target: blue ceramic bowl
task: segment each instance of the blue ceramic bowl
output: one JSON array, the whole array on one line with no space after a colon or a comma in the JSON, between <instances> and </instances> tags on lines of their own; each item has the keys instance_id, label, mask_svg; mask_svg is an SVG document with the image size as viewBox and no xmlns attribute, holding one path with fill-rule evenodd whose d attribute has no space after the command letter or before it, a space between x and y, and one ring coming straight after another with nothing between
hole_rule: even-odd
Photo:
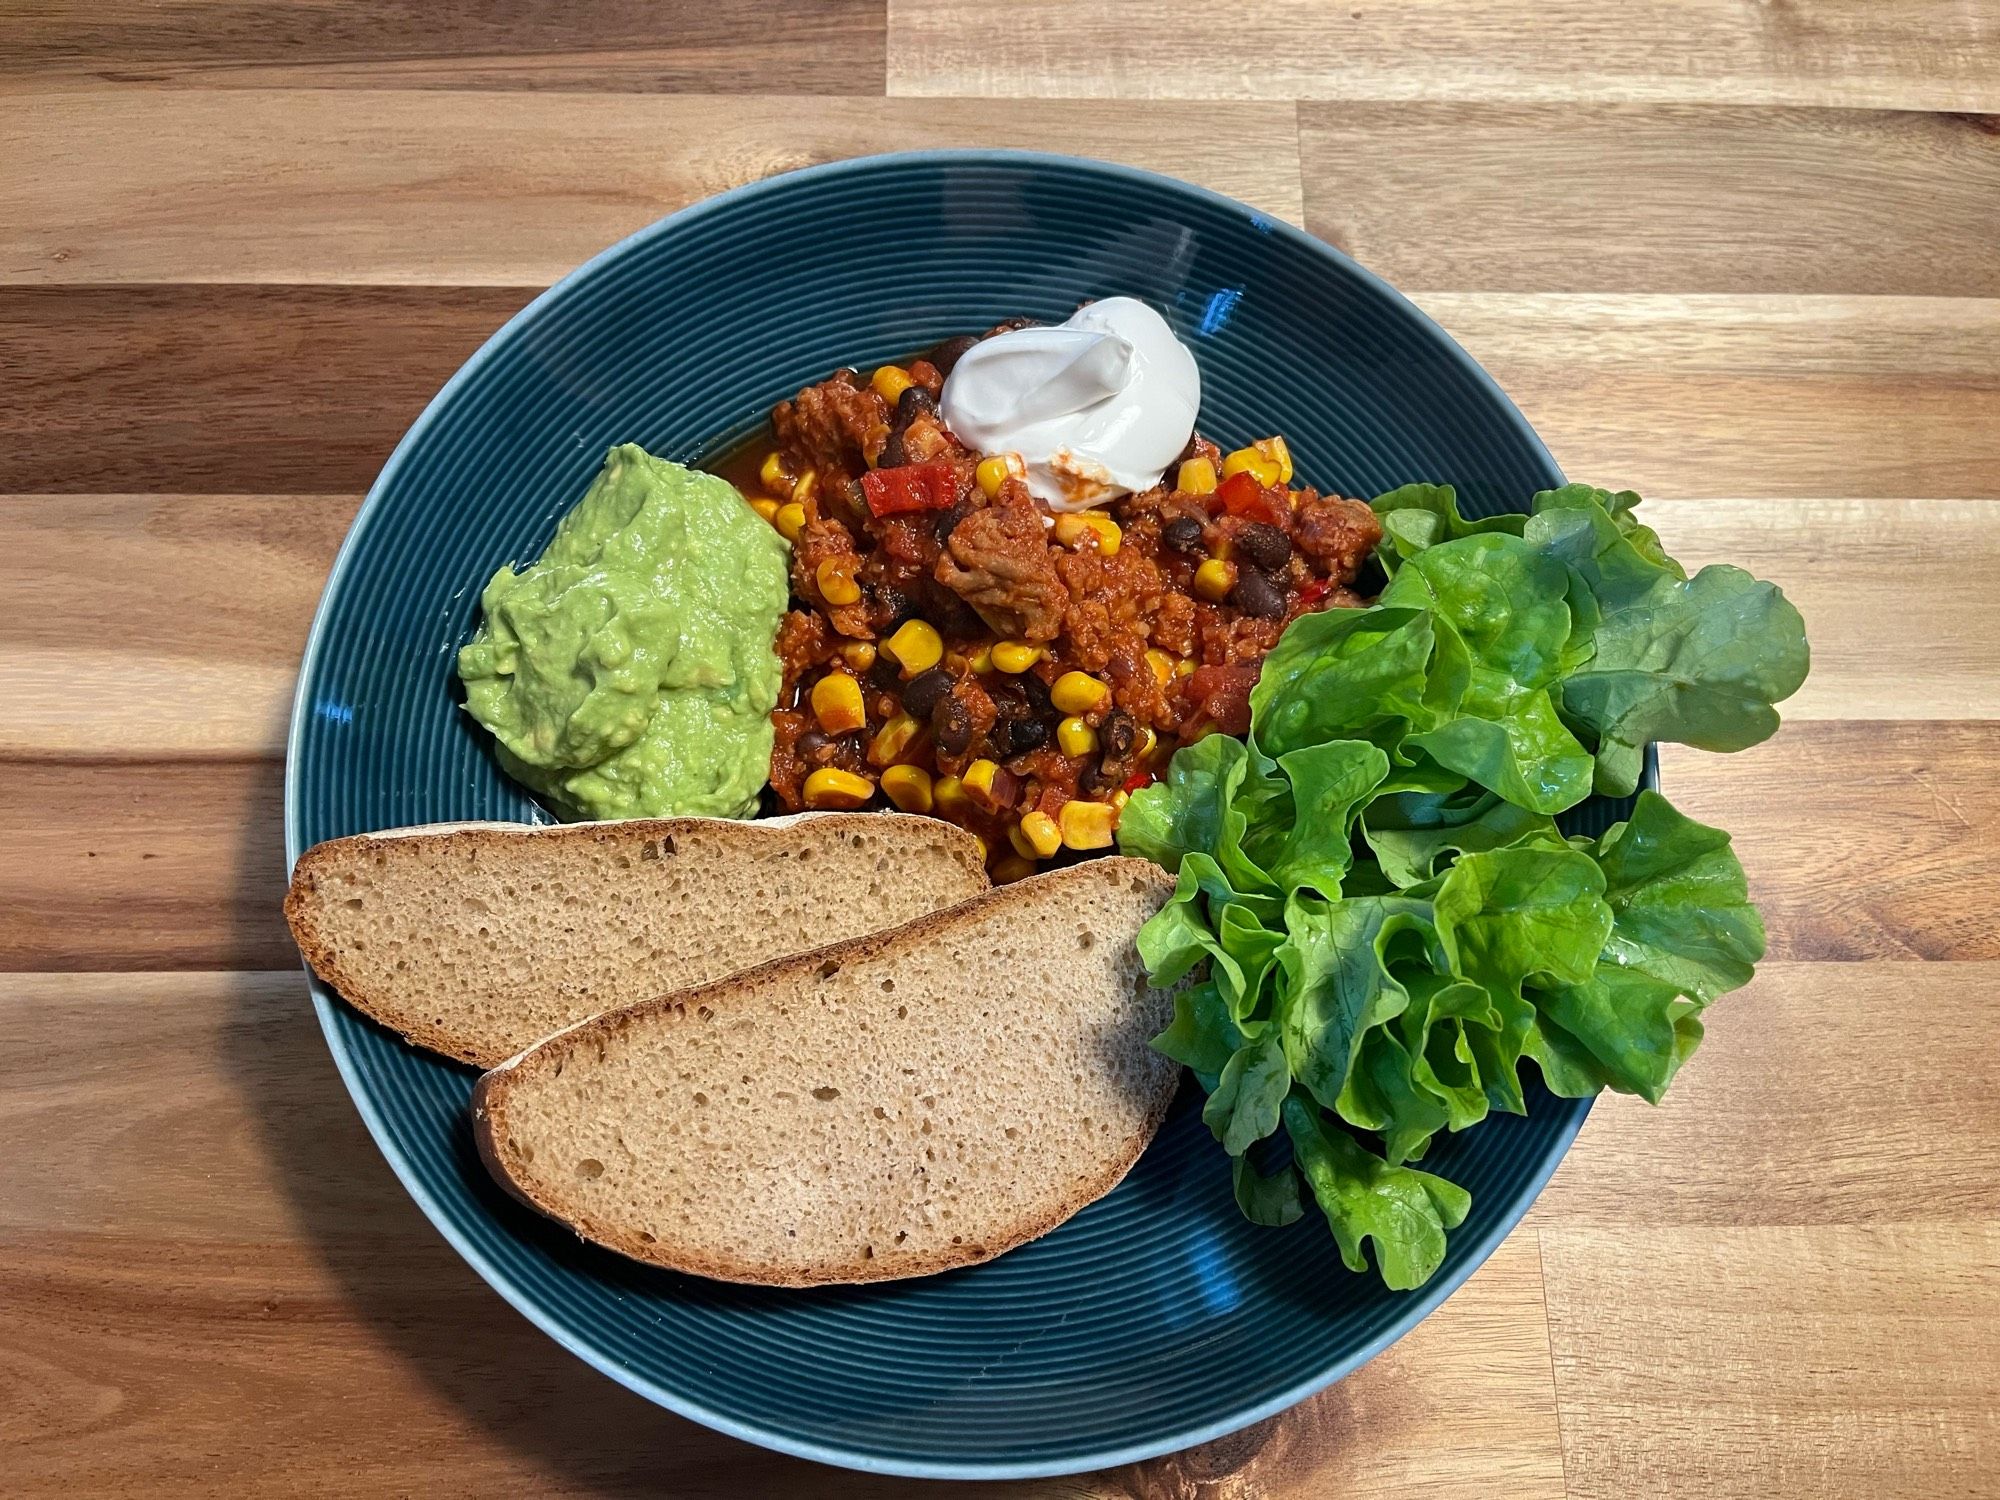
<instances>
[{"instance_id":1,"label":"blue ceramic bowl","mask_svg":"<svg viewBox=\"0 0 2000 1500\"><path fill-rule=\"evenodd\" d=\"M1095 162L1015 153L935 152L860 160L786 175L721 195L652 226L594 259L514 317L444 388L385 465L334 567L307 649L288 750L287 852L355 831L450 819L546 820L502 775L452 699L452 654L473 628L478 588L502 560L532 558L616 441L696 462L743 438L779 398L847 363L867 367L1018 314L1060 320L1085 298L1132 294L1161 306L1198 357L1206 390L1201 428L1226 446L1276 431L1287 435L1304 482L1360 496L1419 479L1452 480L1474 514L1514 509L1562 476L1521 415L1465 353L1399 294L1317 240L1235 202L1172 180ZM1535 1091L1530 1111L1439 1142L1425 1166L1469 1187L1474 1207L1429 1286L1407 1295L1345 1270L1316 1216L1285 1230L1252 1227L1233 1206L1226 1163L1186 1096L1126 1183L1049 1236L989 1264L910 1283L804 1292L719 1285L627 1263L530 1214L494 1189L474 1154L466 1120L473 1072L415 1051L314 985L315 1004L339 1068L379 1146L424 1211L481 1276L561 1345L632 1390L711 1427L779 1450L856 1468L923 1476L999 1477L1074 1472L1159 1454L1218 1436L1297 1402L1378 1353L1447 1297L1515 1225L1572 1140L1588 1108ZM1579 828L1603 827L1619 807L1583 808Z\"/></svg>"}]
</instances>

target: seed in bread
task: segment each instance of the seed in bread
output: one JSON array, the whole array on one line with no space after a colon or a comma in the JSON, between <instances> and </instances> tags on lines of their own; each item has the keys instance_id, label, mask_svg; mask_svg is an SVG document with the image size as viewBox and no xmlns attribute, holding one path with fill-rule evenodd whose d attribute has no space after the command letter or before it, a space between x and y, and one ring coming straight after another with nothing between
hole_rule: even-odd
<instances>
[{"instance_id":1,"label":"seed in bread","mask_svg":"<svg viewBox=\"0 0 2000 1500\"><path fill-rule=\"evenodd\" d=\"M1116 1185L1154 1136L1180 1071L1148 1043L1172 1018L1173 992L1147 988L1135 934L1172 893L1173 879L1151 862L1112 856L1026 879L896 929L789 958L601 1017L555 1036L480 1080L473 1101L479 1150L504 1186L589 1239L643 1261L725 1280L795 1286L911 1277L985 1260L1047 1232Z\"/></svg>"},{"instance_id":2,"label":"seed in bread","mask_svg":"<svg viewBox=\"0 0 2000 1500\"><path fill-rule=\"evenodd\" d=\"M698 818L531 827L505 824L436 825L336 840L309 848L296 865L284 912L307 963L350 1003L420 1046L491 1068L539 1039L591 1015L778 956L888 927L986 890L980 846L970 834L935 819L887 813L811 814L756 822Z\"/></svg>"}]
</instances>

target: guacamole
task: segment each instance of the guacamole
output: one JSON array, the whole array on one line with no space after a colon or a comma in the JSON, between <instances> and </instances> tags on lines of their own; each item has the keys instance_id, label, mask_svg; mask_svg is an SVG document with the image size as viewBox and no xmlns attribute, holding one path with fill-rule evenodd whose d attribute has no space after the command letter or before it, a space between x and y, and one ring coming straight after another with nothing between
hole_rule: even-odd
<instances>
[{"instance_id":1,"label":"guacamole","mask_svg":"<svg viewBox=\"0 0 2000 1500\"><path fill-rule=\"evenodd\" d=\"M788 597L788 545L724 479L663 461L628 443L612 449L591 488L562 520L541 559L521 572L502 566L482 592L483 625L457 656L469 714L494 734L502 767L569 817L603 819L677 815L750 816L768 776L781 665L772 646Z\"/></svg>"}]
</instances>

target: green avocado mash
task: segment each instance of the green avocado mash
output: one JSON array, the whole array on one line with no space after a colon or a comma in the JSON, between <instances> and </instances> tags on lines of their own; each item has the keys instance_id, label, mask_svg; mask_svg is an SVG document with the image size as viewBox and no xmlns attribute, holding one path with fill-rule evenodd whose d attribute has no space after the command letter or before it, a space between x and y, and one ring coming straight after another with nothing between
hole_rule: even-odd
<instances>
[{"instance_id":1,"label":"green avocado mash","mask_svg":"<svg viewBox=\"0 0 2000 1500\"><path fill-rule=\"evenodd\" d=\"M542 558L522 572L503 566L482 591L483 625L457 656L469 713L495 736L501 766L570 817L606 819L677 815L750 816L768 775L781 666L772 645L788 596L788 545L724 479L663 461L628 443L612 449L591 488L563 519Z\"/></svg>"}]
</instances>

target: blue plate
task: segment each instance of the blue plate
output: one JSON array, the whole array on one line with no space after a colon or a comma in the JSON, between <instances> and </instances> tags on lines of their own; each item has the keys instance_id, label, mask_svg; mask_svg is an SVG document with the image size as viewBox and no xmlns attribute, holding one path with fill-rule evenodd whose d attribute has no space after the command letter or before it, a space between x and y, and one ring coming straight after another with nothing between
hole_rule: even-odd
<instances>
[{"instance_id":1,"label":"blue plate","mask_svg":"<svg viewBox=\"0 0 2000 1500\"><path fill-rule=\"evenodd\" d=\"M469 818L546 820L497 767L452 700L452 654L473 628L478 588L502 560L533 558L617 441L697 462L747 434L775 401L846 363L867 367L1018 314L1059 320L1089 297L1134 294L1161 306L1201 362L1204 432L1227 446L1276 431L1288 437L1304 482L1364 497L1414 479L1451 480L1473 514L1514 509L1562 476L1523 418L1466 354L1394 290L1315 239L1238 203L1166 178L1093 162L1010 152L931 152L851 161L762 181L687 209L608 250L536 300L473 356L417 421L385 467L335 564L308 646L289 742L287 855L325 838L402 824ZM1413 1327L1481 1263L1525 1211L1577 1132L1588 1107L1534 1091L1527 1118L1499 1117L1439 1144L1424 1165L1470 1188L1474 1207L1429 1286L1403 1295L1346 1270L1316 1217L1282 1231L1250 1226L1233 1205L1226 1163L1185 1093L1157 1142L1119 1189L1049 1236L992 1263L916 1282L808 1292L735 1288L641 1267L586 1245L499 1194L475 1158L466 1121L473 1072L415 1051L315 986L314 1000L337 1065L383 1152L426 1214L479 1273L556 1342L637 1393L718 1430L797 1455L867 1470L949 1478L1051 1475L1132 1461L1213 1438L1284 1408L1350 1371ZM1581 809L1578 829L1598 830L1623 810L1606 802Z\"/></svg>"}]
</instances>

